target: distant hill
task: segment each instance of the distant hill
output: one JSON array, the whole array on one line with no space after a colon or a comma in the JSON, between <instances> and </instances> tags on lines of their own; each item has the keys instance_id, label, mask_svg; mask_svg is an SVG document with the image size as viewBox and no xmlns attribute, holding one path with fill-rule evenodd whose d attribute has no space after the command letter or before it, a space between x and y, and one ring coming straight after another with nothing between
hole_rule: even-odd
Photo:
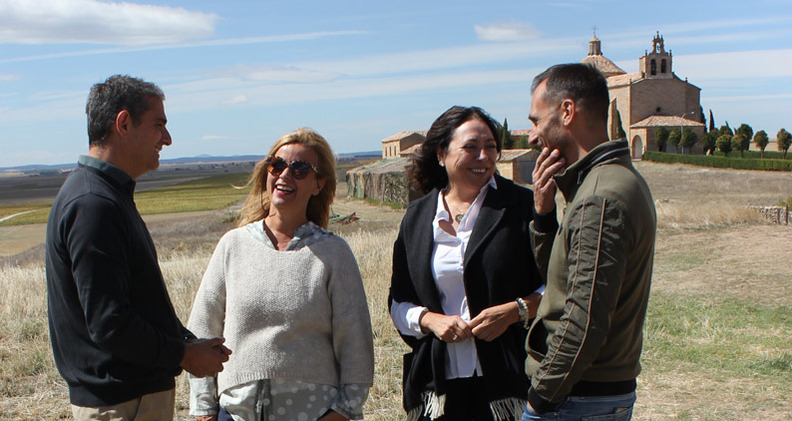
<instances>
[{"instance_id":1,"label":"distant hill","mask_svg":"<svg viewBox=\"0 0 792 421\"><path fill-rule=\"evenodd\" d=\"M206 163L220 163L237 162L258 161L266 157L262 155L213 156L204 154L200 156L169 159L164 159L160 160L161 165L165 166L180 165L188 165ZM59 172L72 169L77 165L74 162L67 164L57 164L49 165L37 164L9 167L0 167L0 173L51 172ZM381 156L381 151L368 151L366 152L358 152L339 154L337 156L337 161L342 161L372 158Z\"/></svg>"}]
</instances>

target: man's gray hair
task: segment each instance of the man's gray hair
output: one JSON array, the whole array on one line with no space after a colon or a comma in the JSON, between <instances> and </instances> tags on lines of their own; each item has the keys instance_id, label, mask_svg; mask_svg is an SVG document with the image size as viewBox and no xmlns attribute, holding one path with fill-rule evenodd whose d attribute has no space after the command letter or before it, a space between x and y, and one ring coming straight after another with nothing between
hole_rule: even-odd
<instances>
[{"instance_id":1,"label":"man's gray hair","mask_svg":"<svg viewBox=\"0 0 792 421\"><path fill-rule=\"evenodd\" d=\"M88 98L86 108L89 145L94 146L103 146L115 123L116 117L120 111L124 110L128 111L134 125L140 124L142 116L149 108L148 98L154 96L164 101L165 95L159 87L152 83L126 75L113 75L102 83L98 83L92 86Z\"/></svg>"}]
</instances>

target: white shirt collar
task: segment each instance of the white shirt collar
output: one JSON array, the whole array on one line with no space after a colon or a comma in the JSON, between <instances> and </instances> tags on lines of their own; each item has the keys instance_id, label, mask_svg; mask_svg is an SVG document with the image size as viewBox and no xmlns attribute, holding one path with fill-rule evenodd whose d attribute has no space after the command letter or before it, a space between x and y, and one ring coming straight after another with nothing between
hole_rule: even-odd
<instances>
[{"instance_id":1,"label":"white shirt collar","mask_svg":"<svg viewBox=\"0 0 792 421\"><path fill-rule=\"evenodd\" d=\"M470 231L475 223L487 192L489 188L497 189L497 184L493 175L488 182L480 189L479 193L474 201L468 209L459 224L459 231ZM441 229L438 224L441 220L451 221L451 216L445 208L443 201L443 191L439 191L435 216L433 222L433 226L435 229L435 238L437 238L437 229Z\"/></svg>"}]
</instances>

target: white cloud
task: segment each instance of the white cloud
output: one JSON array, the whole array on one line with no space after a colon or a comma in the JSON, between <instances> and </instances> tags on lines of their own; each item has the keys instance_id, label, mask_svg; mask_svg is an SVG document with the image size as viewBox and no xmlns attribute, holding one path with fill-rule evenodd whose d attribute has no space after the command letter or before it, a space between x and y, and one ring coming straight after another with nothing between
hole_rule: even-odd
<instances>
[{"instance_id":1,"label":"white cloud","mask_svg":"<svg viewBox=\"0 0 792 421\"><path fill-rule=\"evenodd\" d=\"M453 47L372 55L335 61L307 62L293 64L298 68L311 69L321 69L326 72L335 72L350 76L358 76L392 74L464 67L473 65L478 66L495 62L502 63L513 61L524 61L529 58L541 57L548 54L554 54L560 51L574 51L579 48L580 38L565 37L561 38L547 39L537 42L482 43ZM581 50L581 59L586 50Z\"/></svg>"},{"instance_id":2,"label":"white cloud","mask_svg":"<svg viewBox=\"0 0 792 421\"><path fill-rule=\"evenodd\" d=\"M241 79L249 81L264 82L281 82L310 83L327 82L339 78L342 74L335 72L326 72L318 70L313 70L290 66L291 67L269 66L258 66L240 65L228 72L221 70L220 74L234 74Z\"/></svg>"},{"instance_id":3,"label":"white cloud","mask_svg":"<svg viewBox=\"0 0 792 421\"><path fill-rule=\"evenodd\" d=\"M334 31L299 33L251 37L219 39L173 43L139 46L126 46L119 48L105 48L44 54L0 59L0 63L24 62L59 58L76 57L110 54L118 54L134 52L188 48L243 45L319 39L332 36L351 35L362 34L366 31L347 30L343 31Z\"/></svg>"},{"instance_id":4,"label":"white cloud","mask_svg":"<svg viewBox=\"0 0 792 421\"><path fill-rule=\"evenodd\" d=\"M530 24L523 22L511 22L486 25L474 25L475 31L479 40L500 42L509 41L521 41L538 39L541 36L539 30Z\"/></svg>"},{"instance_id":5,"label":"white cloud","mask_svg":"<svg viewBox=\"0 0 792 421\"><path fill-rule=\"evenodd\" d=\"M76 43L141 45L159 43L170 43L209 36L214 32L214 22L219 18L216 14L192 11L181 8L129 3L114 3L95 0L0 0L0 43Z\"/></svg>"},{"instance_id":6,"label":"white cloud","mask_svg":"<svg viewBox=\"0 0 792 421\"><path fill-rule=\"evenodd\" d=\"M711 80L738 79L754 80L761 78L788 77L792 76L792 49L782 50L763 50L691 55L674 55L674 72L682 77L689 77L691 83L696 84L696 81Z\"/></svg>"},{"instance_id":7,"label":"white cloud","mask_svg":"<svg viewBox=\"0 0 792 421\"><path fill-rule=\"evenodd\" d=\"M228 105L235 105L244 103L248 102L248 97L245 95L240 94L229 98L227 98L221 101L221 104Z\"/></svg>"},{"instance_id":8,"label":"white cloud","mask_svg":"<svg viewBox=\"0 0 792 421\"><path fill-rule=\"evenodd\" d=\"M0 73L0 82L4 82L17 80L20 79L20 76L16 74L2 73Z\"/></svg>"},{"instance_id":9,"label":"white cloud","mask_svg":"<svg viewBox=\"0 0 792 421\"><path fill-rule=\"evenodd\" d=\"M169 96L168 104L169 110L182 112L213 108L218 103L230 104L228 97L237 98L245 98L244 107L274 106L288 104L357 98L378 98L396 95L409 95L415 92L423 93L440 90L457 89L461 92L467 91L476 86L511 83L515 86L523 86L527 94L533 76L545 69L542 68L520 68L522 69L482 71L453 71L431 74L419 74L407 76L389 76L358 78L344 78L327 83L313 84L289 83L277 84L245 83L233 78L208 79L163 87Z\"/></svg>"}]
</instances>

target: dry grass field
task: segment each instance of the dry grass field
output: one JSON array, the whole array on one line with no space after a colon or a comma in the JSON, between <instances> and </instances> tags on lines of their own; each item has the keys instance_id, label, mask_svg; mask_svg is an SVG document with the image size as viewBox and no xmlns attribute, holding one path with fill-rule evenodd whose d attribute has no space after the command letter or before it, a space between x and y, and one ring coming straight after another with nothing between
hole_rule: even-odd
<instances>
[{"instance_id":1,"label":"dry grass field","mask_svg":"<svg viewBox=\"0 0 792 421\"><path fill-rule=\"evenodd\" d=\"M732 171L639 162L638 167L650 183L657 204L659 229L652 294L644 344L643 372L640 377L635 420L714 420L729 419L792 420L792 339L789 334L792 319L792 226L773 226L745 207L750 204L770 205L792 196L792 174L784 173ZM69 419L68 391L53 365L48 338L42 250L40 246L13 257L0 258L0 376L0 419ZM333 211L344 216L353 212L361 219L348 225L334 225L330 227L349 242L358 260L367 291L375 337L376 379L366 408L367 420L403 420L400 407L401 355L405 350L387 315L386 299L390 276L391 249L403 211L345 199L343 184ZM161 265L176 309L185 321L196 289L213 248L222 233L231 228L226 210L165 216L147 222L160 254ZM186 377L179 377L177 389L178 419L188 419Z\"/></svg>"}]
</instances>

